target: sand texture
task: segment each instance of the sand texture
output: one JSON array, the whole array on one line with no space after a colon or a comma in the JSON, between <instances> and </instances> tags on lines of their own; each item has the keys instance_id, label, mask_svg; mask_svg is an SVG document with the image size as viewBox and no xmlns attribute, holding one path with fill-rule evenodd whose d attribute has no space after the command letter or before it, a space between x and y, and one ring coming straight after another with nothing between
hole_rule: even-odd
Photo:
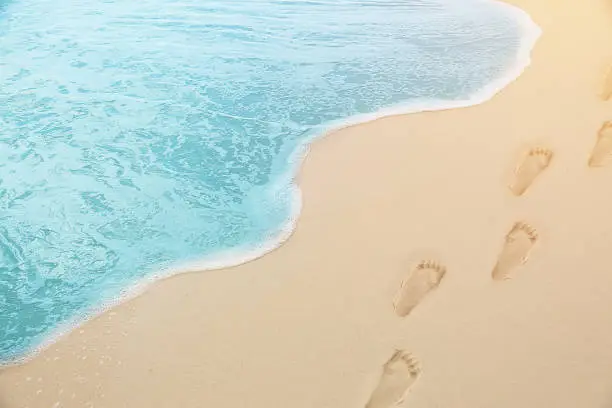
<instances>
[{"instance_id":1,"label":"sand texture","mask_svg":"<svg viewBox=\"0 0 612 408\"><path fill-rule=\"evenodd\" d=\"M227 270L185 274L154 284L146 293L84 324L25 364L0 371L0 408L365 408L403 407L408 408L585 408L612 407L612 163L606 164L612 150L612 79L607 79L612 59L612 0L511 0L531 15L544 31L532 54L532 65L513 83L487 103L469 108L390 117L343 129L315 142L299 176L305 204L296 231L285 245L261 259Z\"/></svg>"}]
</instances>

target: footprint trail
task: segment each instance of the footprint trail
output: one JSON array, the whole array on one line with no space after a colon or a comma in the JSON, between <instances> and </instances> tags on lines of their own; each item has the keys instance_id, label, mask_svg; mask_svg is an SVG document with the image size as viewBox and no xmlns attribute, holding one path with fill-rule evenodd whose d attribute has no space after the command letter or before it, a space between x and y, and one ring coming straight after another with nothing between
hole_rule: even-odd
<instances>
[{"instance_id":1,"label":"footprint trail","mask_svg":"<svg viewBox=\"0 0 612 408\"><path fill-rule=\"evenodd\" d=\"M446 272L446 268L434 261L422 261L416 265L402 283L397 293L393 302L395 313L401 317L407 316L427 295L431 291L439 285Z\"/></svg>"},{"instance_id":2,"label":"footprint trail","mask_svg":"<svg viewBox=\"0 0 612 408\"><path fill-rule=\"evenodd\" d=\"M500 253L496 264L492 272L492 278L495 280L503 280L511 278L513 273L517 267L525 263L534 245L538 239L538 235L536 230L528 224L521 222L517 222L506 236L504 244Z\"/></svg>"},{"instance_id":3,"label":"footprint trail","mask_svg":"<svg viewBox=\"0 0 612 408\"><path fill-rule=\"evenodd\" d=\"M612 156L612 122L606 121L598 131L596 143L591 153L588 163L589 167L601 167L608 163L608 162Z\"/></svg>"},{"instance_id":4,"label":"footprint trail","mask_svg":"<svg viewBox=\"0 0 612 408\"><path fill-rule=\"evenodd\" d=\"M531 186L537 177L548 167L553 156L553 152L549 149L538 147L530 150L522 161L515 170L514 177L510 189L514 195L519 196L523 195L527 189Z\"/></svg>"},{"instance_id":5,"label":"footprint trail","mask_svg":"<svg viewBox=\"0 0 612 408\"><path fill-rule=\"evenodd\" d=\"M383 366L383 372L365 407L366 408L385 408L394 407L402 403L410 388L420 374L420 369L418 363L410 353L402 350L397 350L387 362Z\"/></svg>"}]
</instances>

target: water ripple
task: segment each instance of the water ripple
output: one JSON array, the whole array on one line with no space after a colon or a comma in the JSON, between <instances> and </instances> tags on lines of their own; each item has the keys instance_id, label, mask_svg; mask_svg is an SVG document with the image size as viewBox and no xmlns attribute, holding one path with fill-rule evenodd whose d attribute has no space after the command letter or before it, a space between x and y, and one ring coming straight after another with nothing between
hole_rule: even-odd
<instances>
[{"instance_id":1,"label":"water ripple","mask_svg":"<svg viewBox=\"0 0 612 408\"><path fill-rule=\"evenodd\" d=\"M399 104L463 103L490 83L503 77L518 58L525 27L525 16L499 3L481 0L346 0L324 1L245 0L208 1L190 0L0 0L0 362L15 359L34 349L58 327L86 315L124 293L125 289L169 266L205 259L212 262L229 251L261 250L293 220L295 189L291 181L299 148L333 122Z\"/></svg>"}]
</instances>

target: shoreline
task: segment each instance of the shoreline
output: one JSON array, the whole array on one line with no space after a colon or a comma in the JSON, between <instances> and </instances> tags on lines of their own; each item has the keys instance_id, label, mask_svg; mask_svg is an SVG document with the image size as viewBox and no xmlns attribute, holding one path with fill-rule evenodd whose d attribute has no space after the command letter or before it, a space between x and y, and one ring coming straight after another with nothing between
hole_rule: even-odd
<instances>
[{"instance_id":1,"label":"shoreline","mask_svg":"<svg viewBox=\"0 0 612 408\"><path fill-rule=\"evenodd\" d=\"M289 399L296 408L364 406L382 365L396 348L408 350L420 361L423 372L406 397L408 407L462 406L510 408L552 405L557 407L604 406L612 401L607 380L612 372L612 336L606 311L612 307L612 285L607 244L612 228L607 222L612 196L606 189L611 169L590 169L585 165L602 122L610 119L610 104L597 98L604 70L612 58L607 39L612 32L612 8L605 0L589 0L583 4L545 0L511 0L530 14L543 29L529 70L488 103L461 109L392 116L335 131L332 137L317 138L297 177L304 195L303 208L292 238L268 256L218 273L176 275L148 288L147 293L87 322L26 363L0 370L0 407L42 407L190 407L213 406L219 408L283 406ZM407 318L397 318L390 304L398 286L414 261L434 258L449 268L441 286ZM541 236L531 256L510 281L492 283L490 274L505 234L515 221L529 221ZM524 197L513 197L506 187L507 178L523 153L535 145L554 150L553 164Z\"/></svg>"},{"instance_id":2,"label":"shoreline","mask_svg":"<svg viewBox=\"0 0 612 408\"><path fill-rule=\"evenodd\" d=\"M125 289L117 299L102 303L84 314L64 323L51 333L36 347L22 355L0 362L0 369L16 366L26 363L71 332L77 329L93 319L118 306L146 293L150 287L158 282L183 274L200 273L235 267L258 260L279 248L290 239L296 228L303 204L303 194L297 179L312 145L318 140L332 135L341 130L389 117L466 108L480 105L495 97L500 92L519 78L531 63L531 53L542 33L541 29L526 11L509 3L498 0L481 0L486 3L494 2L503 7L507 7L521 29L521 39L514 63L506 69L504 74L465 99L453 101L443 100L435 100L401 103L380 109L372 113L355 115L315 127L311 130L312 134L296 147L290 156L288 170L276 185L283 185L288 178L291 190L291 214L285 225L262 245L256 247L228 250L211 257L196 261L181 263L159 270Z\"/></svg>"}]
</instances>

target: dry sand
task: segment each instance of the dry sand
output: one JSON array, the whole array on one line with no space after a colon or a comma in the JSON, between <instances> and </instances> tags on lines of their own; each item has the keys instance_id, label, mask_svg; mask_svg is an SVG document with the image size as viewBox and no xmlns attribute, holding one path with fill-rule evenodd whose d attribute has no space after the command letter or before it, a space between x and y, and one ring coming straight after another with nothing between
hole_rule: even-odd
<instances>
[{"instance_id":1,"label":"dry sand","mask_svg":"<svg viewBox=\"0 0 612 408\"><path fill-rule=\"evenodd\" d=\"M404 407L485 408L566 408L612 407L612 166L601 161L612 144L605 122L612 119L612 79L607 77L612 59L612 3L608 0L512 0L531 14L544 31L526 73L492 100L478 107L387 118L345 129L315 143L300 176L305 205L295 234L282 248L254 262L226 270L177 276L154 285L148 292L79 328L31 361L0 373L0 408L104 407L325 408L384 407L399 397ZM589 157L597 141L597 152L588 167ZM421 299L415 308L408 297ZM423 259L436 261L417 266Z\"/></svg>"}]
</instances>

